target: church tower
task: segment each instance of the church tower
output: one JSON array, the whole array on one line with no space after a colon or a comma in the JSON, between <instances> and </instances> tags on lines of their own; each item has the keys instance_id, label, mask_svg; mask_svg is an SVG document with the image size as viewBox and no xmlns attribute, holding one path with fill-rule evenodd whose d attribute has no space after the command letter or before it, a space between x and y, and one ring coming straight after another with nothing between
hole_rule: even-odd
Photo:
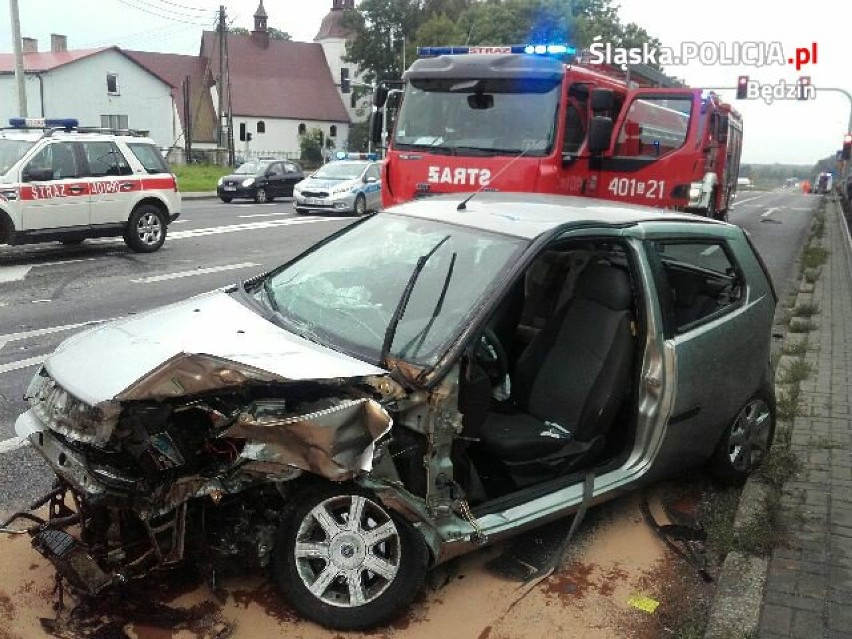
<instances>
[{"instance_id":1,"label":"church tower","mask_svg":"<svg viewBox=\"0 0 852 639\"><path fill-rule=\"evenodd\" d=\"M254 29L251 34L251 37L254 42L263 48L267 48L269 43L269 36L267 23L268 17L263 4L263 0L260 0L260 3L254 15Z\"/></svg>"},{"instance_id":2,"label":"church tower","mask_svg":"<svg viewBox=\"0 0 852 639\"><path fill-rule=\"evenodd\" d=\"M321 45L336 84L340 81L341 69L348 69L350 80L359 82L361 78L354 65L343 60L346 53L346 44L355 36L344 24L344 15L346 11L355 9L355 0L332 0L332 5L330 11L323 19L314 41ZM362 122L369 116L369 109L364 106L369 102L369 97L364 97L356 103L353 99L353 93L340 95L353 122Z\"/></svg>"}]
</instances>

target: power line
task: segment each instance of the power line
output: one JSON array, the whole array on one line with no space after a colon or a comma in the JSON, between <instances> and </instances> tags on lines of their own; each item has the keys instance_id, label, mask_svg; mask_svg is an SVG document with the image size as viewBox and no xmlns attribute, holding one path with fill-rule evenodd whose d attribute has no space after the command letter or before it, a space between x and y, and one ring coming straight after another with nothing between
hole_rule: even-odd
<instances>
[{"instance_id":1,"label":"power line","mask_svg":"<svg viewBox=\"0 0 852 639\"><path fill-rule=\"evenodd\" d=\"M191 6L175 3L168 0L157 0L158 2L178 8L196 12L201 13L208 13L210 9L203 9Z\"/></svg>"},{"instance_id":2,"label":"power line","mask_svg":"<svg viewBox=\"0 0 852 639\"><path fill-rule=\"evenodd\" d=\"M167 15L191 20L204 19L205 14L211 15L212 11L204 11L204 14L190 13L179 11L171 7L157 4L152 0L132 0L136 3L147 9Z\"/></svg>"},{"instance_id":3,"label":"power line","mask_svg":"<svg viewBox=\"0 0 852 639\"><path fill-rule=\"evenodd\" d=\"M118 0L118 2L138 11L166 20L199 26L207 26L211 23L206 23L183 19L176 17L160 14L143 7L133 4L128 0Z\"/></svg>"},{"instance_id":4,"label":"power line","mask_svg":"<svg viewBox=\"0 0 852 639\"><path fill-rule=\"evenodd\" d=\"M105 46L114 45L121 42L125 44L142 40L149 41L155 41L172 36L182 31L191 29L196 25L182 24L176 24L165 27L160 26L145 30L112 37L108 40L90 41L79 45L83 48L94 48Z\"/></svg>"}]
</instances>

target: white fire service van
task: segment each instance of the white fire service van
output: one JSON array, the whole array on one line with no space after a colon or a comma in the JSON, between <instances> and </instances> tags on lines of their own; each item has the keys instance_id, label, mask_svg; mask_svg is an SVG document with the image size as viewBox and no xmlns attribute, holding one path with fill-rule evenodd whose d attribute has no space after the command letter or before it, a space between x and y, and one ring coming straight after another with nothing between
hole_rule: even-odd
<instances>
[{"instance_id":1,"label":"white fire service van","mask_svg":"<svg viewBox=\"0 0 852 639\"><path fill-rule=\"evenodd\" d=\"M180 216L181 200L176 179L153 141L136 131L84 128L72 119L52 120L15 118L9 121L11 126L0 129L0 244L18 245L52 241L75 245L88 238L121 236L131 249L138 252L157 251L165 241L168 225Z\"/></svg>"}]
</instances>

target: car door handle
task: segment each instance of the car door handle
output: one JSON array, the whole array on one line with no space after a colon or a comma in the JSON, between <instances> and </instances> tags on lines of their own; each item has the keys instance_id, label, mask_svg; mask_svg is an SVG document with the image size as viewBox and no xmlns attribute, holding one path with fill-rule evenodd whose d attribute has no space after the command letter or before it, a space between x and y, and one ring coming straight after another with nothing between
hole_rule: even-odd
<instances>
[{"instance_id":1,"label":"car door handle","mask_svg":"<svg viewBox=\"0 0 852 639\"><path fill-rule=\"evenodd\" d=\"M125 191L129 191L134 189L134 183L130 182L125 182L120 185L121 190Z\"/></svg>"},{"instance_id":2,"label":"car door handle","mask_svg":"<svg viewBox=\"0 0 852 639\"><path fill-rule=\"evenodd\" d=\"M78 194L83 192L84 191L84 187L80 186L72 186L70 187L69 188L69 192L73 194Z\"/></svg>"}]
</instances>

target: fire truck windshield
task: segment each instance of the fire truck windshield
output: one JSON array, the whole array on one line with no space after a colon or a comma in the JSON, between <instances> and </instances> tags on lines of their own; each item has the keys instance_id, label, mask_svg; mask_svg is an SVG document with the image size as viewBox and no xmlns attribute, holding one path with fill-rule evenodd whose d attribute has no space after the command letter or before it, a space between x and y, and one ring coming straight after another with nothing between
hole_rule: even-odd
<instances>
[{"instance_id":1,"label":"fire truck windshield","mask_svg":"<svg viewBox=\"0 0 852 639\"><path fill-rule=\"evenodd\" d=\"M560 93L560 82L551 80L463 79L418 79L413 80L407 88L396 127L393 147L400 150L414 149L454 155L509 155L523 153L528 156L546 156L551 150L554 142Z\"/></svg>"},{"instance_id":2,"label":"fire truck windshield","mask_svg":"<svg viewBox=\"0 0 852 639\"><path fill-rule=\"evenodd\" d=\"M32 141L8 139L4 139L0 138L0 175L5 174L33 145Z\"/></svg>"}]
</instances>

